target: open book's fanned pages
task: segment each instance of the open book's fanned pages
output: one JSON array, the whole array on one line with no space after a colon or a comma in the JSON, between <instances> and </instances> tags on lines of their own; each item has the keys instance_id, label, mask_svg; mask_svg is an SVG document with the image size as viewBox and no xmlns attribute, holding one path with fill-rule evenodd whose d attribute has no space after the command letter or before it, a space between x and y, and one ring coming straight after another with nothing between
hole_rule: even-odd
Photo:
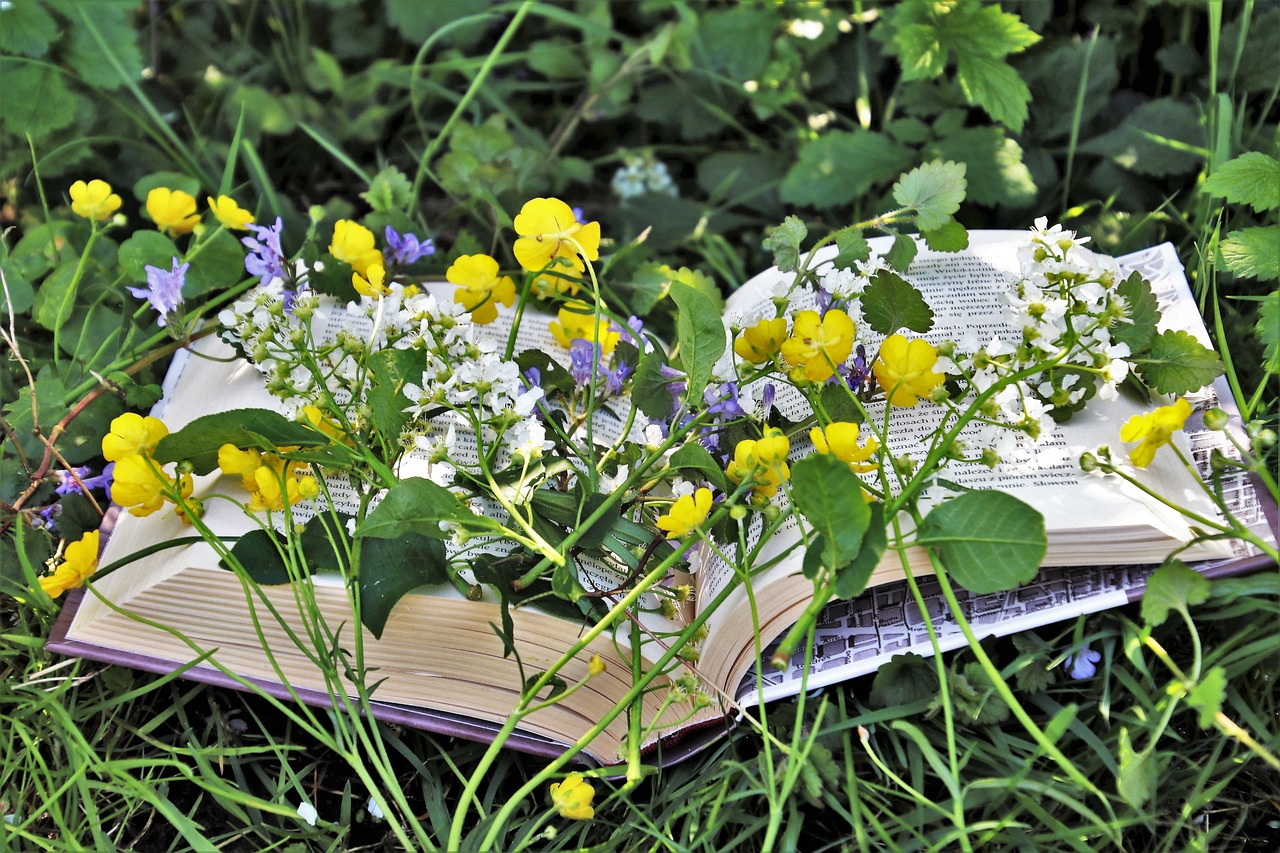
<instances>
[{"instance_id":1,"label":"open book's fanned pages","mask_svg":"<svg viewBox=\"0 0 1280 853\"><path fill-rule=\"evenodd\" d=\"M108 540L103 566L149 547L154 551L94 583L89 593L71 598L48 646L54 651L160 672L184 669L183 676L229 687L245 686L210 662L280 697L327 705L350 684L325 684L301 650L311 631L328 631L327 647L354 651L350 595L337 578L316 577L313 587L320 612L308 614L289 585L252 590L231 572L218 568L220 550L203 541L157 550L153 546L192 534L173 516L140 519L121 514ZM1035 582L1013 592L966 598L970 618L982 634L1007 634L1124 603L1139 591L1150 567L1097 568L1127 563L1150 564L1194 537L1186 523L1135 491L1078 471L1079 452L1117 442L1120 424L1145 407L1123 400L1092 407L1052 437L1043 456L1010 470L958 469L948 476L970 488L1006 488L1044 512L1050 544L1047 567ZM489 740L516 702L521 675L492 626L502 620L497 603L469 601L450 588L413 593L398 604L381 639L360 635L370 683L378 683L371 709L382 719L461 737ZM807 685L827 684L873 670L895 653L931 651L923 628L926 617L939 627L943 649L963 642L926 578L927 615L919 612L907 589L900 563L885 561L860 599L832 603L824 616ZM1016 270L1022 232L973 232L971 250L954 256L922 250L907 277L923 291L941 324L928 337L985 340L1005 329L996 294ZM591 654L599 654L608 667L567 701L531 715L510 745L530 752L554 755L585 733L632 689L626 647L603 634L561 674L570 683L584 675ZM712 691L745 703L795 694L802 686L800 660L789 672L764 674L762 693L753 675L756 636L744 590L736 589L710 621L697 670ZM159 414L174 431L202 415L243 407L279 408L255 370L246 364L191 357L174 361ZM768 644L786 631L811 599L812 584L800 575L798 556L754 578L761 642ZM1152 281L1169 323L1208 340L1172 247L1162 246L1120 260L1124 268L1139 269ZM577 640L586 626L523 608L513 614L525 674L544 668ZM688 754L724 728L728 705L703 711L673 727L654 726L651 743L665 763ZM249 531L255 523L229 501L206 501L205 525L227 538ZM1155 464L1145 474L1156 489L1190 502L1200 491L1193 478L1175 466ZM772 269L731 298L725 318L731 322L749 313L783 275ZM1236 513L1267 531L1266 509L1247 480L1226 484ZM1213 542L1183 556L1216 559L1214 572L1244 571L1256 565L1247 553ZM627 725L623 714L591 746L588 757L605 764L617 761ZM732 580L728 567L708 562L697 573L697 602L708 602ZM1201 428L1190 422L1188 450L1205 466L1211 446L1222 437ZM662 709L662 690L640 700L646 726L684 710ZM197 496L225 490L212 475L197 481ZM207 353L227 354L226 348L211 339L197 345ZM1219 394L1208 388L1196 402L1202 412ZM928 414L920 411L918 430L929 430ZM907 430L889 444L916 440ZM913 575L928 568L916 555ZM782 394L779 407L797 404Z\"/></svg>"}]
</instances>

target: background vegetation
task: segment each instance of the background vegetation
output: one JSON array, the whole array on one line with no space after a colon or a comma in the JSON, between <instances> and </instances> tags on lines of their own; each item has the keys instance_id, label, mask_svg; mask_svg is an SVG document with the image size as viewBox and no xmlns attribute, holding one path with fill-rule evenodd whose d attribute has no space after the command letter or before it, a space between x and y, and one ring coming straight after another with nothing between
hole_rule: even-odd
<instances>
[{"instance_id":1,"label":"background vegetation","mask_svg":"<svg viewBox=\"0 0 1280 853\"><path fill-rule=\"evenodd\" d=\"M56 496L34 428L66 424L57 446L68 464L97 464L96 442L113 415L154 399L167 341L123 287L161 247L129 239L149 189L162 184L204 196L228 191L256 213L259 223L281 215L293 246L316 221L354 217L432 236L441 248L422 271L443 271L453 256L493 248L523 200L546 193L580 205L615 240L614 297L639 314L664 313L653 264L695 267L729 291L769 263L760 243L785 214L801 215L813 234L886 209L898 174L924 161L943 157L967 164L969 227L1026 229L1038 215L1092 236L1097 249L1121 253L1168 239L1178 246L1248 415L1275 429L1280 358L1280 4L1274 2L415 2L414 0L244 0L241 3L15 0L0 5L0 269L4 270L6 327L32 375L17 360L0 369L0 577L22 584L21 556L37 566L96 521L92 506ZM956 703L973 713L948 724L886 678L770 709L774 732L806 745L802 760L763 748L759 735L745 727L699 759L597 800L597 817L550 838L521 834L547 808L528 801L505 835L507 845L724 850L773 843L806 848L1273 849L1280 840L1280 775L1201 721L1150 651L1152 640L1183 666L1202 650L1228 677L1223 712L1273 751L1279 749L1280 573L1216 583L1192 619L1155 627L1124 609L991 644L1020 698L1043 726L1073 705L1057 741L1101 796L1062 779L950 659ZM237 849L394 847L348 762L260 699L77 661L42 651L53 613L5 598L0 606L0 839L20 848ZM414 815L437 839L478 750L472 744L381 726ZM129 227L96 242L80 265L89 227L60 212L76 179L107 178L124 197ZM245 277L234 241L211 241L203 272L189 281L189 311L215 304ZM533 765L511 754L481 791L489 815ZM1095 675L1082 681L1066 677L1064 659L1086 643L1103 653ZM771 810L783 809L782 836L765 836ZM296 813L313 802L321 816L314 827ZM98 374L122 393L100 394Z\"/></svg>"}]
</instances>

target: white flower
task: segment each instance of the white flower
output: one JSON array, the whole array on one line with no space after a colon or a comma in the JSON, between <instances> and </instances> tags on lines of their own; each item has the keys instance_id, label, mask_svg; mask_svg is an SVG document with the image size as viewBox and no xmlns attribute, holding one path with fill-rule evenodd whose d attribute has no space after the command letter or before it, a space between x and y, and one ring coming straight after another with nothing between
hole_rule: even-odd
<instances>
[{"instance_id":1,"label":"white flower","mask_svg":"<svg viewBox=\"0 0 1280 853\"><path fill-rule=\"evenodd\" d=\"M303 802L297 809L298 816L311 826L315 826L318 818L318 813L315 807L309 803Z\"/></svg>"},{"instance_id":2,"label":"white flower","mask_svg":"<svg viewBox=\"0 0 1280 853\"><path fill-rule=\"evenodd\" d=\"M374 821L382 821L385 817L384 813L373 797L371 796L368 801L365 808Z\"/></svg>"}]
</instances>

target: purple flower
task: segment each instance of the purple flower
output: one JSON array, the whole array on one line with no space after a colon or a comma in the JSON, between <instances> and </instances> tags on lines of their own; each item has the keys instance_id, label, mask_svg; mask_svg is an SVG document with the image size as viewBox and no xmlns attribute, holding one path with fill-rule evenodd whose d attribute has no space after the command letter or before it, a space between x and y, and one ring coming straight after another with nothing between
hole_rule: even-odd
<instances>
[{"instance_id":1,"label":"purple flower","mask_svg":"<svg viewBox=\"0 0 1280 853\"><path fill-rule=\"evenodd\" d=\"M428 238L420 242L416 235L409 233L402 235L391 226L387 225L384 231L387 243L384 255L388 260L402 267L408 266L423 257L434 254L435 248L432 239Z\"/></svg>"},{"instance_id":2,"label":"purple flower","mask_svg":"<svg viewBox=\"0 0 1280 853\"><path fill-rule=\"evenodd\" d=\"M277 278L285 278L284 264L285 260L280 241L283 224L282 218L278 217L270 227L251 224L247 226L257 237L243 237L241 243L251 250L245 259L245 269L251 275L259 276L264 285Z\"/></svg>"},{"instance_id":3,"label":"purple flower","mask_svg":"<svg viewBox=\"0 0 1280 853\"><path fill-rule=\"evenodd\" d=\"M662 378L668 380L665 386L673 401L673 405L679 408L681 399L687 389L686 374L663 363L659 372Z\"/></svg>"},{"instance_id":4,"label":"purple flower","mask_svg":"<svg viewBox=\"0 0 1280 853\"><path fill-rule=\"evenodd\" d=\"M839 371L844 378L849 388L856 393L860 391L864 385L868 383L871 376L871 371L867 363L865 346L858 344L856 350L856 356L852 364L848 367L842 366Z\"/></svg>"},{"instance_id":5,"label":"purple flower","mask_svg":"<svg viewBox=\"0 0 1280 853\"><path fill-rule=\"evenodd\" d=\"M1078 653L1068 657L1065 662L1069 675L1072 679L1079 680L1091 678L1096 674L1096 664L1102 657L1100 652L1092 650L1086 644Z\"/></svg>"},{"instance_id":6,"label":"purple flower","mask_svg":"<svg viewBox=\"0 0 1280 853\"><path fill-rule=\"evenodd\" d=\"M583 225L588 224L585 215L584 210L580 207L572 207L571 210L577 223Z\"/></svg>"},{"instance_id":7,"label":"purple flower","mask_svg":"<svg viewBox=\"0 0 1280 853\"><path fill-rule=\"evenodd\" d=\"M599 348L591 342L581 339L574 339L571 344L569 352L570 360L570 375L578 385L584 386L590 382L595 369Z\"/></svg>"},{"instance_id":8,"label":"purple flower","mask_svg":"<svg viewBox=\"0 0 1280 853\"><path fill-rule=\"evenodd\" d=\"M151 265L145 266L148 287L144 288L127 287L134 297L147 299L152 307L161 314L156 323L163 328L171 320L181 321L178 310L182 304L182 289L189 263L179 264L178 258L173 257L171 272Z\"/></svg>"},{"instance_id":9,"label":"purple flower","mask_svg":"<svg viewBox=\"0 0 1280 853\"><path fill-rule=\"evenodd\" d=\"M525 378L527 387L531 389L535 387L540 387L541 381L541 371L535 366L531 366L524 372L523 377Z\"/></svg>"},{"instance_id":10,"label":"purple flower","mask_svg":"<svg viewBox=\"0 0 1280 853\"><path fill-rule=\"evenodd\" d=\"M88 476L91 468L87 466L78 467L59 471L60 484L54 490L58 495L79 494L84 493L80 485L89 490L100 488L108 489L111 482L114 466L113 462L108 464L100 475L94 476Z\"/></svg>"},{"instance_id":11,"label":"purple flower","mask_svg":"<svg viewBox=\"0 0 1280 853\"><path fill-rule=\"evenodd\" d=\"M642 341L640 337L643 327L643 321L635 315L631 315L628 320L625 327L619 326L615 324L611 325L611 330L619 332L621 342L632 344L638 348L642 348Z\"/></svg>"},{"instance_id":12,"label":"purple flower","mask_svg":"<svg viewBox=\"0 0 1280 853\"><path fill-rule=\"evenodd\" d=\"M632 373L632 368L624 362L619 362L617 367L613 370L604 372L607 393L613 395L621 394L625 380Z\"/></svg>"}]
</instances>

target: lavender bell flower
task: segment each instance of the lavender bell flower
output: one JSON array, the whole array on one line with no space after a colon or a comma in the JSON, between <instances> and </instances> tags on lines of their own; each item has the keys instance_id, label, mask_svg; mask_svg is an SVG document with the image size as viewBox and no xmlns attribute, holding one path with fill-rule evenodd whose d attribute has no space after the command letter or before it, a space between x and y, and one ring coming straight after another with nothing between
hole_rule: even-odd
<instances>
[{"instance_id":1,"label":"lavender bell flower","mask_svg":"<svg viewBox=\"0 0 1280 853\"><path fill-rule=\"evenodd\" d=\"M179 258L173 257L171 271L149 265L145 266L148 286L144 288L127 287L134 297L147 299L152 307L161 314L156 323L163 328L172 321L181 326L182 315L179 309L182 304L182 289L189 263L179 264Z\"/></svg>"},{"instance_id":2,"label":"lavender bell flower","mask_svg":"<svg viewBox=\"0 0 1280 853\"><path fill-rule=\"evenodd\" d=\"M384 230L387 246L384 250L384 255L388 261L405 268L423 257L431 255L436 251L431 237L421 241L412 233L406 233L402 235L391 226L387 225Z\"/></svg>"},{"instance_id":3,"label":"lavender bell flower","mask_svg":"<svg viewBox=\"0 0 1280 853\"><path fill-rule=\"evenodd\" d=\"M613 371L605 370L604 375L606 387L606 392L611 395L621 394L624 386L625 381L632 371L632 368L624 362L619 361L617 366Z\"/></svg>"},{"instance_id":4,"label":"lavender bell flower","mask_svg":"<svg viewBox=\"0 0 1280 853\"><path fill-rule=\"evenodd\" d=\"M1065 662L1069 675L1072 679L1079 680L1091 678L1096 674L1096 664L1102 657L1101 652L1091 650L1086 644L1078 653L1068 657Z\"/></svg>"},{"instance_id":5,"label":"lavender bell flower","mask_svg":"<svg viewBox=\"0 0 1280 853\"><path fill-rule=\"evenodd\" d=\"M251 275L259 276L264 285L278 278L283 280L286 276L284 268L285 259L280 241L283 224L282 218L277 217L273 226L262 226L251 224L247 226L257 237L243 237L241 243L251 250L245 259L246 271Z\"/></svg>"},{"instance_id":6,"label":"lavender bell flower","mask_svg":"<svg viewBox=\"0 0 1280 853\"><path fill-rule=\"evenodd\" d=\"M587 385L591 380L597 363L599 350L597 346L584 339L574 339L571 343L569 352L570 360L569 372L575 383L581 386Z\"/></svg>"}]
</instances>

